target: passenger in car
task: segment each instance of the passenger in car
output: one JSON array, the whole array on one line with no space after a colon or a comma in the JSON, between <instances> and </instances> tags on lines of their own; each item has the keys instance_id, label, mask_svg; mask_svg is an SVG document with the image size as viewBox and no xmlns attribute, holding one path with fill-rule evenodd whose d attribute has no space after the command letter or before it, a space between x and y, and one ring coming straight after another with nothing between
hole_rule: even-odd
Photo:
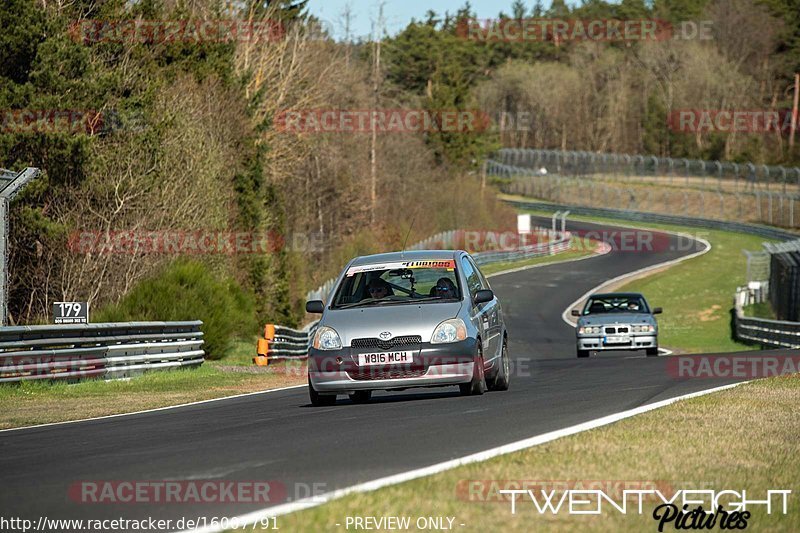
<instances>
[{"instance_id":1,"label":"passenger in car","mask_svg":"<svg viewBox=\"0 0 800 533\"><path fill-rule=\"evenodd\" d=\"M443 277L438 279L436 284L431 291L431 295L440 297L445 298L455 298L457 294L456 286L451 279Z\"/></svg>"}]
</instances>

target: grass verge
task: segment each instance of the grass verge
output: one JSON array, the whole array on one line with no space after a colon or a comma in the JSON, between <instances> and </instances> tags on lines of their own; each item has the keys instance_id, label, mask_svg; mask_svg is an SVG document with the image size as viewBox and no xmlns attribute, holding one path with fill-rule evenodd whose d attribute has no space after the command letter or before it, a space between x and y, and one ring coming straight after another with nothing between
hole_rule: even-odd
<instances>
[{"instance_id":1,"label":"grass verge","mask_svg":"<svg viewBox=\"0 0 800 533\"><path fill-rule=\"evenodd\" d=\"M46 423L60 422L132 412L301 384L306 382L306 368L298 362L277 363L266 367L255 367L249 359L255 350L255 342L238 342L230 357L219 361L208 361L199 368L152 372L129 380L88 380L75 383L51 382L24 382L0 386L0 430Z\"/></svg>"},{"instance_id":2,"label":"grass verge","mask_svg":"<svg viewBox=\"0 0 800 533\"><path fill-rule=\"evenodd\" d=\"M565 512L539 514L529 501L518 500L517 514L511 515L508 497L496 492L507 481L523 481L534 490L567 487L573 489L599 488L616 499L613 488L627 482L632 489L660 488L668 499L679 489L747 490L748 499L763 499L767 490L790 489L789 514L766 514L762 507L754 507L746 529L754 531L799 531L800 525L796 491L800 488L800 464L796 461L799 451L800 418L793 415L800 397L800 378L796 375L757 381L729 390L687 400L603 427L532 448L372 492L351 495L319 507L277 518L279 528L289 531L344 531L347 516L410 516L413 524L417 517L454 517L455 531L639 531L657 531L658 523L651 516L656 503L645 500L641 516L636 512L621 514L607 504L600 515L574 516ZM664 531L674 531L674 524L668 524ZM496 480L500 483L480 483L484 480ZM723 497L721 504L732 501Z\"/></svg>"},{"instance_id":3,"label":"grass verge","mask_svg":"<svg viewBox=\"0 0 800 533\"><path fill-rule=\"evenodd\" d=\"M708 253L673 266L668 269L622 285L613 290L641 292L653 306L661 306L665 312L658 317L660 332L660 345L679 353L704 353L747 350L758 348L737 342L732 337L731 311L736 288L746 283L746 258L742 250L761 250L763 242L774 242L764 238L740 233L701 229L669 224L641 223L609 218L577 216L570 215L569 219L665 230L688 234L708 240L713 247ZM526 211L532 214L551 216L550 212Z\"/></svg>"}]
</instances>

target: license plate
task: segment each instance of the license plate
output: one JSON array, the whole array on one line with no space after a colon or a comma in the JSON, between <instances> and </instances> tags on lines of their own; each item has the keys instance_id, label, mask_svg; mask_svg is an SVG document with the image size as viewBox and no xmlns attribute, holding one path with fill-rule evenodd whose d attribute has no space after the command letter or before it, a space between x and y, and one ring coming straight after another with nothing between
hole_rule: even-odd
<instances>
[{"instance_id":1,"label":"license plate","mask_svg":"<svg viewBox=\"0 0 800 533\"><path fill-rule=\"evenodd\" d=\"M360 366L413 363L413 356L412 352L406 351L399 351L397 352L388 352L376 353L358 354L359 367Z\"/></svg>"},{"instance_id":2,"label":"license plate","mask_svg":"<svg viewBox=\"0 0 800 533\"><path fill-rule=\"evenodd\" d=\"M604 339L606 344L625 344L630 343L630 336L608 336Z\"/></svg>"}]
</instances>

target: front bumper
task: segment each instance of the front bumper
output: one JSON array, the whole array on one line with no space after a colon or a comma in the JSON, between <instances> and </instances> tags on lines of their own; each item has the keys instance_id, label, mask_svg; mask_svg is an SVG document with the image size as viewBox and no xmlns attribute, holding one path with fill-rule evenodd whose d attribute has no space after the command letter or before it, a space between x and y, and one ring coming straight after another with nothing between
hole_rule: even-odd
<instances>
[{"instance_id":1,"label":"front bumper","mask_svg":"<svg viewBox=\"0 0 800 533\"><path fill-rule=\"evenodd\" d=\"M640 350L648 348L654 348L658 346L657 335L634 335L630 337L630 342L626 344L621 344L617 343L611 344L604 343L604 336L582 336L577 338L577 348L580 350L603 351L618 350Z\"/></svg>"},{"instance_id":2,"label":"front bumper","mask_svg":"<svg viewBox=\"0 0 800 533\"><path fill-rule=\"evenodd\" d=\"M309 379L315 390L320 393L347 393L362 390L384 390L455 385L471 381L477 345L475 339L468 339L460 342L434 345L429 343L383 350L379 348L368 349L345 347L341 350L325 351L310 349L309 354ZM413 355L413 364L358 366L358 354L400 350L411 351Z\"/></svg>"}]
</instances>

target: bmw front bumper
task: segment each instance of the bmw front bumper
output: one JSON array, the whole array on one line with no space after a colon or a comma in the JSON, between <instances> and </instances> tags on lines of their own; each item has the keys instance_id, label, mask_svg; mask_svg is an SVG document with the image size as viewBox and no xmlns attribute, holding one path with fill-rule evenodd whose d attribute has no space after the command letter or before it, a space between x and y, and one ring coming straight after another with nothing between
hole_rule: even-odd
<instances>
[{"instance_id":1,"label":"bmw front bumper","mask_svg":"<svg viewBox=\"0 0 800 533\"><path fill-rule=\"evenodd\" d=\"M577 346L579 350L596 351L623 350L640 350L648 348L654 348L658 346L657 335L631 335L629 343L616 343L610 344L606 343L603 336L581 336L577 338Z\"/></svg>"}]
</instances>

